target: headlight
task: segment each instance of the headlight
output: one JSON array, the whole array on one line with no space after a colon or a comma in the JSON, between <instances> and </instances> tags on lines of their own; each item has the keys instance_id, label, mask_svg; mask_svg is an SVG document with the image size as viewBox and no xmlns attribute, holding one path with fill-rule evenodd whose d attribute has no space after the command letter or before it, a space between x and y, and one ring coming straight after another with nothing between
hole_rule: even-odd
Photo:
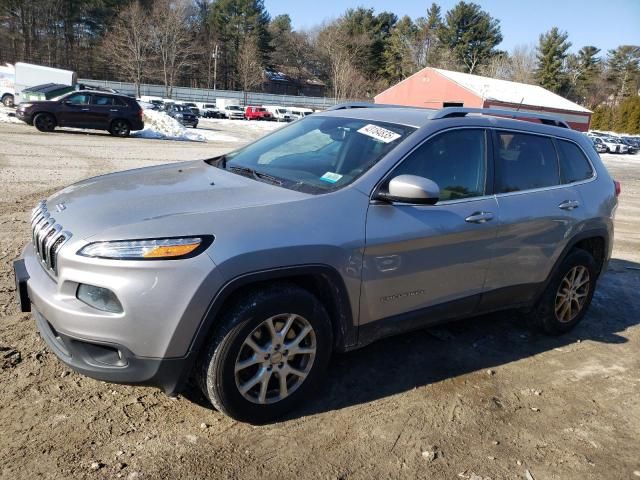
<instances>
[{"instance_id":1,"label":"headlight","mask_svg":"<svg viewBox=\"0 0 640 480\"><path fill-rule=\"evenodd\" d=\"M176 114L176 118L182 118L183 116L183 114Z\"/></svg>"},{"instance_id":2,"label":"headlight","mask_svg":"<svg viewBox=\"0 0 640 480\"><path fill-rule=\"evenodd\" d=\"M25 108L25 109L30 107L33 106L33 103L20 103L19 106L21 108Z\"/></svg>"},{"instance_id":3,"label":"headlight","mask_svg":"<svg viewBox=\"0 0 640 480\"><path fill-rule=\"evenodd\" d=\"M78 251L78 255L95 258L129 260L155 260L189 258L200 253L212 243L214 237L208 236L189 237L119 241L95 242L87 245Z\"/></svg>"}]
</instances>

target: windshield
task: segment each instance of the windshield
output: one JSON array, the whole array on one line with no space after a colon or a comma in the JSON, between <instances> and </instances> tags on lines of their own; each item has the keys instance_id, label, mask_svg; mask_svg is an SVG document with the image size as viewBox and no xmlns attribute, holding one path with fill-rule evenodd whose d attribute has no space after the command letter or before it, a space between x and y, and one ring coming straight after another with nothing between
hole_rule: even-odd
<instances>
[{"instance_id":1,"label":"windshield","mask_svg":"<svg viewBox=\"0 0 640 480\"><path fill-rule=\"evenodd\" d=\"M287 110L285 109L277 109L277 112L281 114L286 114L287 112Z\"/></svg>"},{"instance_id":2,"label":"windshield","mask_svg":"<svg viewBox=\"0 0 640 480\"><path fill-rule=\"evenodd\" d=\"M350 183L365 172L415 130L416 128L386 123L344 118L311 116L303 119L220 159L214 159L216 166L234 171L242 169L244 174L250 173L258 180L268 176L272 183L276 183L284 187L314 193L321 193L338 189Z\"/></svg>"},{"instance_id":3,"label":"windshield","mask_svg":"<svg viewBox=\"0 0 640 480\"><path fill-rule=\"evenodd\" d=\"M234 105L232 105L227 107L228 110L242 110L241 107Z\"/></svg>"}]
</instances>

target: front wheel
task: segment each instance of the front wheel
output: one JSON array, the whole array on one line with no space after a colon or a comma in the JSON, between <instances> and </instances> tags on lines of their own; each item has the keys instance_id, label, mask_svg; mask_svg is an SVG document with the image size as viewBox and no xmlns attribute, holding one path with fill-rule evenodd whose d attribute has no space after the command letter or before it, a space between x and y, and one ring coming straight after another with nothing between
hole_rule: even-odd
<instances>
[{"instance_id":1,"label":"front wheel","mask_svg":"<svg viewBox=\"0 0 640 480\"><path fill-rule=\"evenodd\" d=\"M51 132L55 129L56 125L55 119L52 114L46 113L40 113L35 116L34 121L34 125L39 131L44 132Z\"/></svg>"},{"instance_id":2,"label":"front wheel","mask_svg":"<svg viewBox=\"0 0 640 480\"><path fill-rule=\"evenodd\" d=\"M215 408L237 420L253 423L263 423L288 412L298 403L309 397L324 375L332 349L332 333L330 321L325 309L316 297L307 291L292 285L284 284L265 288L245 295L222 316L220 331L203 356L198 375L201 387Z\"/></svg>"},{"instance_id":3,"label":"front wheel","mask_svg":"<svg viewBox=\"0 0 640 480\"><path fill-rule=\"evenodd\" d=\"M4 106L9 108L14 107L14 96L10 94L7 94L2 98L2 102Z\"/></svg>"},{"instance_id":4,"label":"front wheel","mask_svg":"<svg viewBox=\"0 0 640 480\"><path fill-rule=\"evenodd\" d=\"M587 251L580 249L575 249L569 253L562 262L549 283L535 308L529 313L532 326L538 327L548 334L557 335L567 332L575 327L584 317L590 305L595 289L597 277L597 267L593 256Z\"/></svg>"}]
</instances>

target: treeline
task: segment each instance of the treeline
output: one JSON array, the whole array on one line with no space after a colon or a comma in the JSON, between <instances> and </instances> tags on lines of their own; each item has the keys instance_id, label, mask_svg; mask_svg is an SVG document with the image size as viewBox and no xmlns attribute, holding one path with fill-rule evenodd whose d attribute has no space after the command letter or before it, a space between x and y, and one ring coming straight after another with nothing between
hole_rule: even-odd
<instances>
[{"instance_id":1,"label":"treeline","mask_svg":"<svg viewBox=\"0 0 640 480\"><path fill-rule=\"evenodd\" d=\"M528 83L536 83L590 108L616 110L628 98L637 96L640 85L640 47L627 44L604 53L592 45L581 46L572 53L568 33L555 28L540 35L535 46L519 46L508 52L498 48L503 39L499 20L476 4L462 1L444 13L435 2L419 18L399 17L390 11L378 12L362 7L348 10L340 17L304 31L294 29L288 15L270 16L261 0L0 0L0 62L30 61L74 69L83 77L165 83L168 95L174 85L259 91L265 83L264 71L281 72L298 82L320 80L327 85L327 95L339 98L370 98L383 89L428 66L461 71Z\"/></svg>"},{"instance_id":2,"label":"treeline","mask_svg":"<svg viewBox=\"0 0 640 480\"><path fill-rule=\"evenodd\" d=\"M591 124L591 129L602 131L611 131L623 133L640 134L640 96L629 97L616 105L612 105L602 104L595 108Z\"/></svg>"}]
</instances>

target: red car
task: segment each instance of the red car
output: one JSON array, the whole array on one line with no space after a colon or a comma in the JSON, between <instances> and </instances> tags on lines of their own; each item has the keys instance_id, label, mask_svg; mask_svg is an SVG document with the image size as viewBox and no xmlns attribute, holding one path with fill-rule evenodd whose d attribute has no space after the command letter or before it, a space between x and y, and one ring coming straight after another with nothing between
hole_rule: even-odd
<instances>
[{"instance_id":1,"label":"red car","mask_svg":"<svg viewBox=\"0 0 640 480\"><path fill-rule=\"evenodd\" d=\"M245 112L245 119L250 120L272 120L273 118L271 114L263 107L247 106Z\"/></svg>"}]
</instances>

